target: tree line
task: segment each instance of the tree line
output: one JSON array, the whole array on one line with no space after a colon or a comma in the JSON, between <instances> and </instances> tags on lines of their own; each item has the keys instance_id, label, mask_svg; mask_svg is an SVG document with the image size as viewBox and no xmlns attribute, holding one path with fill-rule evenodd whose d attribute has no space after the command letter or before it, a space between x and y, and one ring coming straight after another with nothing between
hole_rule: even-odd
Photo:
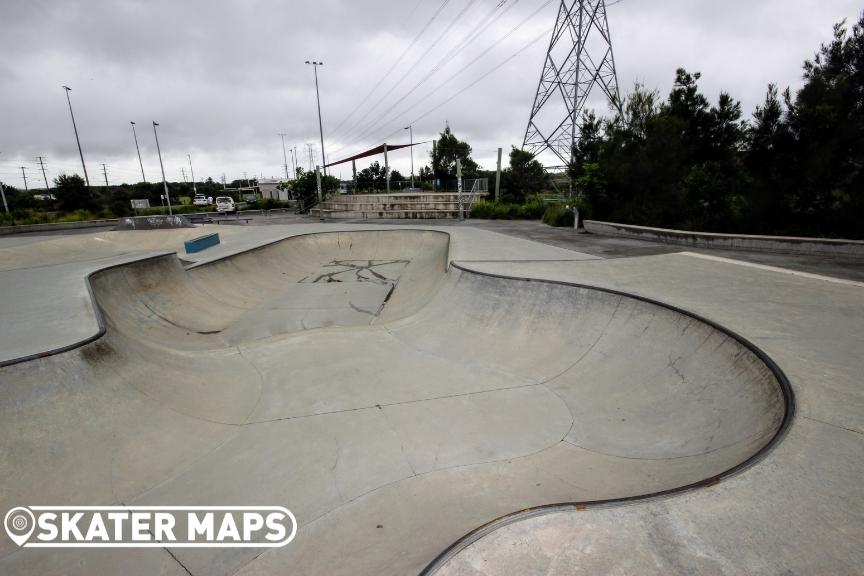
<instances>
[{"instance_id":1,"label":"tree line","mask_svg":"<svg viewBox=\"0 0 864 576\"><path fill-rule=\"evenodd\" d=\"M741 104L725 91L713 105L699 90L700 74L678 69L670 95L661 102L658 93L637 85L613 117L601 119L589 111L581 120L581 137L574 149L568 171L590 217L626 223L709 231L864 238L864 24L864 15L849 31L844 22L835 26L832 40L820 48L813 59L804 62L804 86L794 94L788 88L781 94L776 85L769 85L764 101L748 120L742 119Z\"/></svg>"}]
</instances>

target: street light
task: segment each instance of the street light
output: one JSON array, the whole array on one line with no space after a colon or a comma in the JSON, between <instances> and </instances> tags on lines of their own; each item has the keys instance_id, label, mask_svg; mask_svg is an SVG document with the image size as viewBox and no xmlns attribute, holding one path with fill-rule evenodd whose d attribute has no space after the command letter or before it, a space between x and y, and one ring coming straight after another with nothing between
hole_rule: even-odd
<instances>
[{"instance_id":1,"label":"street light","mask_svg":"<svg viewBox=\"0 0 864 576\"><path fill-rule=\"evenodd\" d=\"M413 152L413 125L409 125L403 129L409 130L410 140L411 164L411 188L414 189L414 175Z\"/></svg>"},{"instance_id":2,"label":"street light","mask_svg":"<svg viewBox=\"0 0 864 576\"><path fill-rule=\"evenodd\" d=\"M161 152L158 139L158 135L156 127L160 125L153 120L153 127L154 135L157 147L157 152L159 160L162 176L164 193L168 206L169 215L173 215L170 198L170 194L168 189L167 182L165 177L164 166L162 161Z\"/></svg>"},{"instance_id":3,"label":"street light","mask_svg":"<svg viewBox=\"0 0 864 576\"><path fill-rule=\"evenodd\" d=\"M73 125L73 128L75 135L83 170L84 171L85 181L88 188L90 187L89 180L84 160L76 125L69 95L71 88L64 85L63 87L66 92L67 100Z\"/></svg>"},{"instance_id":4,"label":"street light","mask_svg":"<svg viewBox=\"0 0 864 576\"><path fill-rule=\"evenodd\" d=\"M143 163L141 157L140 150L137 139L137 135L135 129L135 121L130 121L131 127L132 125L133 136L135 143L142 175L143 182L147 184L147 182L143 167Z\"/></svg>"},{"instance_id":5,"label":"street light","mask_svg":"<svg viewBox=\"0 0 864 576\"><path fill-rule=\"evenodd\" d=\"M317 66L323 66L323 62L311 61L305 61L305 64L309 65L313 65L315 74L316 99L317 101L319 125L319 130L321 143L322 161L322 167L324 171L324 175L326 176L326 161L324 149L323 126L321 115L320 96L318 85L317 72Z\"/></svg>"}]
</instances>

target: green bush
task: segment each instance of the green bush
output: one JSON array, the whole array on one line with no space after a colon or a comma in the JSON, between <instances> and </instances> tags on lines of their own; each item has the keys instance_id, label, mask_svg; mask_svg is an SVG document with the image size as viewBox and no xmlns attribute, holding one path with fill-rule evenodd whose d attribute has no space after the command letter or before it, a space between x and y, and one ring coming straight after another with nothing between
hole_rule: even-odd
<instances>
[{"instance_id":1,"label":"green bush","mask_svg":"<svg viewBox=\"0 0 864 576\"><path fill-rule=\"evenodd\" d=\"M63 214L57 217L54 221L63 223L70 222L79 222L99 219L100 217L93 213L87 210L80 209Z\"/></svg>"},{"instance_id":2,"label":"green bush","mask_svg":"<svg viewBox=\"0 0 864 576\"><path fill-rule=\"evenodd\" d=\"M560 203L549 205L546 209L542 218L543 223L555 227L573 227L574 223L574 215L572 207Z\"/></svg>"},{"instance_id":3,"label":"green bush","mask_svg":"<svg viewBox=\"0 0 864 576\"><path fill-rule=\"evenodd\" d=\"M541 200L533 199L524 204L505 204L481 200L476 203L471 211L471 217L479 219L530 220L537 220L541 219L545 211L545 205Z\"/></svg>"}]
</instances>

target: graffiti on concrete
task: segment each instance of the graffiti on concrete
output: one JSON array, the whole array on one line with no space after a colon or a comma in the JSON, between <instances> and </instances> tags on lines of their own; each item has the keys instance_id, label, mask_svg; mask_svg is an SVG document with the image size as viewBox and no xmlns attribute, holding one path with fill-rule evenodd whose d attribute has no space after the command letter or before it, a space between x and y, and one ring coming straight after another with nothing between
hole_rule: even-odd
<instances>
[{"instance_id":1,"label":"graffiti on concrete","mask_svg":"<svg viewBox=\"0 0 864 576\"><path fill-rule=\"evenodd\" d=\"M395 260L335 260L324 266L322 270L304 278L299 282L303 283L359 282L369 282L389 286L395 286L402 271L410 261L401 259Z\"/></svg>"}]
</instances>

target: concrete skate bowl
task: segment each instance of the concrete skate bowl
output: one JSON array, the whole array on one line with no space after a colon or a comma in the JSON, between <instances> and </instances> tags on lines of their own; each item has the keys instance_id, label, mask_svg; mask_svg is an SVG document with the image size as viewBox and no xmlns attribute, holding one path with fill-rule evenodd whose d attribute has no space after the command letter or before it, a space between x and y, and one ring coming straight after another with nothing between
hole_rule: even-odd
<instances>
[{"instance_id":1,"label":"concrete skate bowl","mask_svg":"<svg viewBox=\"0 0 864 576\"><path fill-rule=\"evenodd\" d=\"M467 532L519 510L571 503L578 507L649 497L709 485L750 465L779 439L792 417L792 396L783 374L762 352L728 330L680 310L630 295L583 286L485 275L447 262L449 238L441 232L391 230L302 235L188 271L171 255L101 271L89 280L107 332L101 339L72 351L0 369L0 427L5 465L0 467L1 507L27 504L286 505L297 517L300 529L290 546L265 552L239 549L171 550L192 574L407 574L420 572ZM0 540L0 573L66 573L74 563L84 573L99 573L101 559L72 550L15 552L8 540ZM150 561L145 555L112 555L112 566Z\"/></svg>"}]
</instances>

